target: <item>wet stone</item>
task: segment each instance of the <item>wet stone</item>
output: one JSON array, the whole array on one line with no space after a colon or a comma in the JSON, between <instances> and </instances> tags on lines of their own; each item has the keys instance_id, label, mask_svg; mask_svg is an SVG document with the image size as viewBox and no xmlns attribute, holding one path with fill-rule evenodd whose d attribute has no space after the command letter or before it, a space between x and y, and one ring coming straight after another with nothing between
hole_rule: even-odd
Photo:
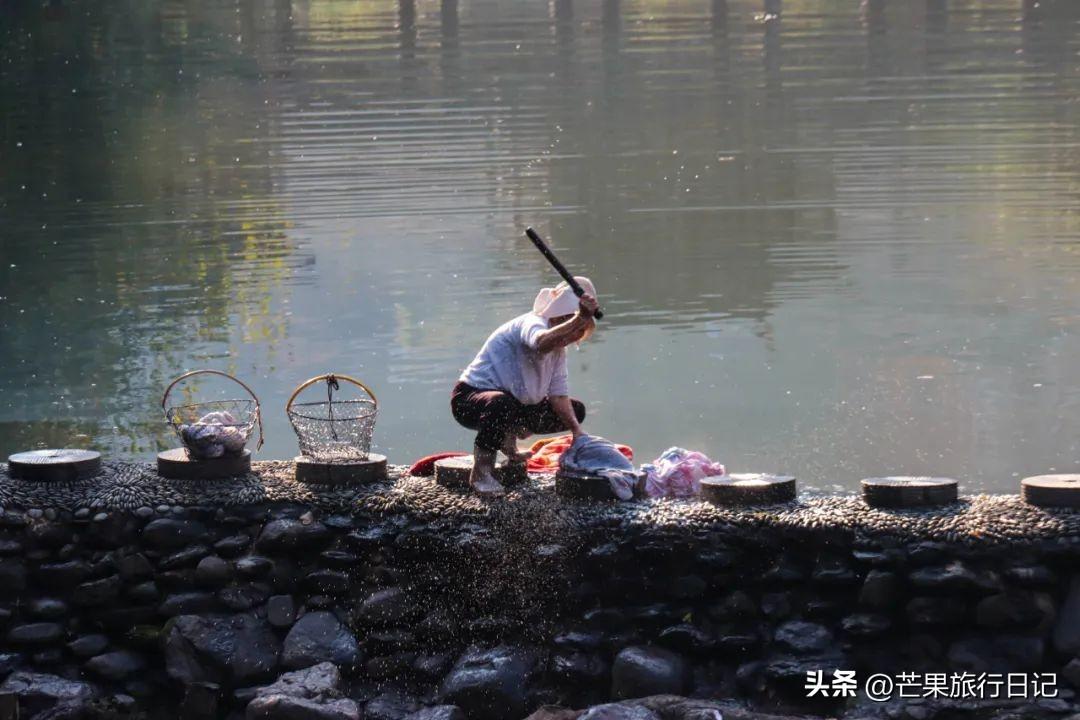
<instances>
[{"instance_id":1,"label":"wet stone","mask_svg":"<svg viewBox=\"0 0 1080 720\"><path fill-rule=\"evenodd\" d=\"M1050 586L1056 583L1058 579L1056 574L1050 569L1043 565L1027 565L1008 568L1003 573L1006 579L1025 587L1037 587Z\"/></svg>"},{"instance_id":2,"label":"wet stone","mask_svg":"<svg viewBox=\"0 0 1080 720\"><path fill-rule=\"evenodd\" d=\"M158 568L161 570L172 570L194 566L210 552L206 546L200 545L191 546L165 557L158 562Z\"/></svg>"},{"instance_id":3,"label":"wet stone","mask_svg":"<svg viewBox=\"0 0 1080 720\"><path fill-rule=\"evenodd\" d=\"M204 592L184 592L168 595L158 608L159 614L165 617L173 617L181 615L193 615L212 612L220 606L217 599L212 593Z\"/></svg>"},{"instance_id":4,"label":"wet stone","mask_svg":"<svg viewBox=\"0 0 1080 720\"><path fill-rule=\"evenodd\" d=\"M332 613L320 611L306 614L293 625L285 639L282 657L282 662L285 667L291 669L298 669L322 662L330 662L343 667L354 667L361 662L361 653L355 637Z\"/></svg>"},{"instance_id":5,"label":"wet stone","mask_svg":"<svg viewBox=\"0 0 1080 720\"><path fill-rule=\"evenodd\" d=\"M173 551L178 550L197 541L205 541L208 535L207 527L198 521L172 518L158 518L147 524L142 531L142 540L151 548L162 551Z\"/></svg>"},{"instance_id":6,"label":"wet stone","mask_svg":"<svg viewBox=\"0 0 1080 720\"><path fill-rule=\"evenodd\" d=\"M682 623L665 629L659 635L658 642L665 647L681 653L690 654L701 654L708 653L716 647L716 639L712 634L705 630L688 623Z\"/></svg>"},{"instance_id":7,"label":"wet stone","mask_svg":"<svg viewBox=\"0 0 1080 720\"><path fill-rule=\"evenodd\" d=\"M858 613L847 616L843 619L841 626L844 632L852 637L869 638L879 636L891 628L892 623L888 616L874 613Z\"/></svg>"},{"instance_id":8,"label":"wet stone","mask_svg":"<svg viewBox=\"0 0 1080 720\"><path fill-rule=\"evenodd\" d=\"M268 598L267 603L267 618L270 624L276 628L283 628L290 627L295 620L296 614L296 607L292 595L276 595Z\"/></svg>"},{"instance_id":9,"label":"wet stone","mask_svg":"<svg viewBox=\"0 0 1080 720\"><path fill-rule=\"evenodd\" d=\"M1001 583L996 574L990 571L974 571L960 561L954 561L945 565L923 568L913 571L908 578L915 587L939 592L986 593L1000 589Z\"/></svg>"},{"instance_id":10,"label":"wet stone","mask_svg":"<svg viewBox=\"0 0 1080 720\"><path fill-rule=\"evenodd\" d=\"M463 711L458 707L454 705L441 705L421 709L408 715L403 720L467 720Z\"/></svg>"},{"instance_id":11,"label":"wet stone","mask_svg":"<svg viewBox=\"0 0 1080 720\"><path fill-rule=\"evenodd\" d=\"M454 659L449 653L435 653L431 654L420 654L415 657L413 663L412 668L414 672L419 678L430 681L436 680L442 678L446 673L450 667Z\"/></svg>"},{"instance_id":12,"label":"wet stone","mask_svg":"<svg viewBox=\"0 0 1080 720\"><path fill-rule=\"evenodd\" d=\"M226 560L215 556L202 557L195 569L195 581L204 587L221 587L229 583L233 576L232 564Z\"/></svg>"},{"instance_id":13,"label":"wet stone","mask_svg":"<svg viewBox=\"0 0 1080 720\"><path fill-rule=\"evenodd\" d=\"M127 589L126 594L129 599L136 603L143 604L149 604L154 603L159 599L160 593L157 585L154 581L150 580L132 586Z\"/></svg>"},{"instance_id":14,"label":"wet stone","mask_svg":"<svg viewBox=\"0 0 1080 720\"><path fill-rule=\"evenodd\" d=\"M136 553L119 557L116 562L116 567L117 571L122 578L127 581L152 577L154 573L154 568L148 559L142 553Z\"/></svg>"},{"instance_id":15,"label":"wet stone","mask_svg":"<svg viewBox=\"0 0 1080 720\"><path fill-rule=\"evenodd\" d=\"M958 598L948 597L941 598L933 597L914 597L906 605L905 612L909 622L913 625L922 626L936 626L949 625L959 622L965 617L966 607L964 602Z\"/></svg>"},{"instance_id":16,"label":"wet stone","mask_svg":"<svg viewBox=\"0 0 1080 720\"><path fill-rule=\"evenodd\" d=\"M27 609L30 615L36 618L48 620L58 619L64 617L68 611L68 605L64 601L54 598L35 598L28 604Z\"/></svg>"},{"instance_id":17,"label":"wet stone","mask_svg":"<svg viewBox=\"0 0 1080 720\"><path fill-rule=\"evenodd\" d=\"M13 626L7 633L7 641L14 645L34 647L53 644L63 639L65 633L62 625L54 622L38 622Z\"/></svg>"},{"instance_id":18,"label":"wet stone","mask_svg":"<svg viewBox=\"0 0 1080 720\"><path fill-rule=\"evenodd\" d=\"M792 612L791 594L787 592L778 592L774 593L767 593L762 596L761 603L761 610L764 615L771 619L781 619L789 616Z\"/></svg>"},{"instance_id":19,"label":"wet stone","mask_svg":"<svg viewBox=\"0 0 1080 720\"><path fill-rule=\"evenodd\" d=\"M535 657L528 651L507 646L499 646L491 649L470 648L460 657L441 684L438 695L438 702L460 706L470 720L499 720L510 717L524 717L526 710L526 684L534 669Z\"/></svg>"},{"instance_id":20,"label":"wet stone","mask_svg":"<svg viewBox=\"0 0 1080 720\"><path fill-rule=\"evenodd\" d=\"M305 584L308 590L312 592L338 596L348 593L350 586L350 581L347 574L340 571L322 569L308 574L305 578Z\"/></svg>"},{"instance_id":21,"label":"wet stone","mask_svg":"<svg viewBox=\"0 0 1080 720\"><path fill-rule=\"evenodd\" d=\"M608 684L610 676L610 667L599 654L586 652L572 651L562 651L552 655L549 666L550 672L562 681L573 686L586 687L596 687Z\"/></svg>"},{"instance_id":22,"label":"wet stone","mask_svg":"<svg viewBox=\"0 0 1080 720\"><path fill-rule=\"evenodd\" d=\"M643 646L632 646L618 653L612 667L612 683L611 696L617 699L623 699L656 695L683 695L687 689L690 680L688 667L682 657L667 650Z\"/></svg>"},{"instance_id":23,"label":"wet stone","mask_svg":"<svg viewBox=\"0 0 1080 720\"><path fill-rule=\"evenodd\" d=\"M229 586L218 591L218 598L223 606L234 611L244 611L264 603L270 595L270 587L263 583L245 583Z\"/></svg>"},{"instance_id":24,"label":"wet stone","mask_svg":"<svg viewBox=\"0 0 1080 720\"><path fill-rule=\"evenodd\" d=\"M254 578L263 577L270 574L274 567L273 561L265 557L255 555L243 557L235 562L235 568L238 573L246 577L252 577Z\"/></svg>"},{"instance_id":25,"label":"wet stone","mask_svg":"<svg viewBox=\"0 0 1080 720\"><path fill-rule=\"evenodd\" d=\"M84 667L93 675L107 680L118 681L125 679L141 671L145 666L145 661L141 655L125 650L118 650L93 657L85 663Z\"/></svg>"},{"instance_id":26,"label":"wet stone","mask_svg":"<svg viewBox=\"0 0 1080 720\"><path fill-rule=\"evenodd\" d=\"M779 647L798 654L809 654L822 651L830 647L833 642L833 636L829 629L822 625L803 621L789 621L778 627L774 635L774 641Z\"/></svg>"},{"instance_id":27,"label":"wet stone","mask_svg":"<svg viewBox=\"0 0 1080 720\"><path fill-rule=\"evenodd\" d=\"M21 560L13 559L6 559L0 562L0 594L7 595L18 593L25 589L26 585L27 573L26 567Z\"/></svg>"},{"instance_id":28,"label":"wet stone","mask_svg":"<svg viewBox=\"0 0 1080 720\"><path fill-rule=\"evenodd\" d=\"M251 544L251 538L244 534L237 534L221 539L213 545L214 550L221 556L225 558L235 558L242 554Z\"/></svg>"},{"instance_id":29,"label":"wet stone","mask_svg":"<svg viewBox=\"0 0 1080 720\"><path fill-rule=\"evenodd\" d=\"M117 574L101 579L80 584L75 589L72 596L73 603L82 607L90 607L103 605L111 602L119 597L123 584L121 579Z\"/></svg>"},{"instance_id":30,"label":"wet stone","mask_svg":"<svg viewBox=\"0 0 1080 720\"><path fill-rule=\"evenodd\" d=\"M331 540L332 535L329 529L321 523L313 521L308 523L297 520L283 518L272 521L264 526L255 544L256 549L262 552L276 553L281 552L291 552L320 547Z\"/></svg>"},{"instance_id":31,"label":"wet stone","mask_svg":"<svg viewBox=\"0 0 1080 720\"><path fill-rule=\"evenodd\" d=\"M889 571L875 569L868 572L859 593L859 600L860 604L877 609L886 609L894 607L901 600L901 584L899 576Z\"/></svg>"},{"instance_id":32,"label":"wet stone","mask_svg":"<svg viewBox=\"0 0 1080 720\"><path fill-rule=\"evenodd\" d=\"M978 625L996 629L1034 626L1043 618L1043 612L1036 603L1033 595L1020 591L1012 591L988 596L979 601L975 608L975 618Z\"/></svg>"},{"instance_id":33,"label":"wet stone","mask_svg":"<svg viewBox=\"0 0 1080 720\"><path fill-rule=\"evenodd\" d=\"M403 589L394 587L378 591L369 596L358 609L356 616L357 620L371 626L378 627L396 626L410 623L416 620L424 609L413 601Z\"/></svg>"},{"instance_id":34,"label":"wet stone","mask_svg":"<svg viewBox=\"0 0 1080 720\"><path fill-rule=\"evenodd\" d=\"M70 642L67 646L70 652L75 656L81 658L88 658L103 653L109 646L109 641L106 635L99 634L83 635Z\"/></svg>"}]
</instances>

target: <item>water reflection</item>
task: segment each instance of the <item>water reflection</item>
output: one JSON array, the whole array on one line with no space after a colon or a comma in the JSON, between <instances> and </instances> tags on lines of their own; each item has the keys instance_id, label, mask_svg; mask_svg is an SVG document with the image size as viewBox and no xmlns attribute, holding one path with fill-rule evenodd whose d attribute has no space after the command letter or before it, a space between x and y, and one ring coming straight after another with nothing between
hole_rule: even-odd
<instances>
[{"instance_id":1,"label":"water reflection","mask_svg":"<svg viewBox=\"0 0 1080 720\"><path fill-rule=\"evenodd\" d=\"M840 4L817 0L712 0L515 3L502 0L276 0L272 3L157 0L131 7L110 0L79 4L6 3L0 18L0 216L4 224L0 270L0 423L21 428L0 451L71 438L137 456L169 442L155 406L168 379L191 367L218 366L250 380L269 412L267 456L288 457L296 448L280 408L295 382L325 369L351 371L375 387L382 403L375 443L398 460L468 442L446 413L448 385L493 325L524 308L552 272L519 236L524 225L537 224L571 265L596 279L610 314L594 344L572 357L573 388L591 404L591 429L635 446L645 460L674 442L703 448L734 467L793 472L818 487L890 472L954 474L988 489L1010 490L1014 474L1080 465L1075 327L1080 316L1076 57L1080 11L1075 3L1010 1Z\"/></svg>"}]
</instances>

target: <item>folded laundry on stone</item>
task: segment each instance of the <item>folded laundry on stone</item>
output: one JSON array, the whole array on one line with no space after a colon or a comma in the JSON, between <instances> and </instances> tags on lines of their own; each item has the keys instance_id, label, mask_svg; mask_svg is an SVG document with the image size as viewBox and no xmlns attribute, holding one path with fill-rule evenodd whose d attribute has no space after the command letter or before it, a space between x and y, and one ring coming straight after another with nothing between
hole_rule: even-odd
<instances>
[{"instance_id":1,"label":"folded laundry on stone","mask_svg":"<svg viewBox=\"0 0 1080 720\"><path fill-rule=\"evenodd\" d=\"M416 461L409 469L409 475L427 477L434 475L435 463L439 460L454 457L465 456L470 453L458 451L448 451L432 454L424 457Z\"/></svg>"},{"instance_id":2,"label":"folded laundry on stone","mask_svg":"<svg viewBox=\"0 0 1080 720\"><path fill-rule=\"evenodd\" d=\"M614 443L598 436L580 435L559 458L559 473L571 476L601 477L607 479L615 496L623 500L632 499L639 476L631 462Z\"/></svg>"},{"instance_id":3,"label":"folded laundry on stone","mask_svg":"<svg viewBox=\"0 0 1080 720\"><path fill-rule=\"evenodd\" d=\"M549 473L556 472L559 468L559 460L563 453L571 447L573 439L571 433L550 438L540 439L533 443L529 450L533 454L527 462L527 468L528 472ZM629 460L633 460L633 449L627 445L615 444L616 449Z\"/></svg>"},{"instance_id":4,"label":"folded laundry on stone","mask_svg":"<svg viewBox=\"0 0 1080 720\"><path fill-rule=\"evenodd\" d=\"M672 447L665 451L652 463L645 464L640 468L645 475L644 492L647 497L690 497L700 494L701 486L700 481L706 477L726 476L725 465L713 461L702 453L678 447Z\"/></svg>"}]
</instances>

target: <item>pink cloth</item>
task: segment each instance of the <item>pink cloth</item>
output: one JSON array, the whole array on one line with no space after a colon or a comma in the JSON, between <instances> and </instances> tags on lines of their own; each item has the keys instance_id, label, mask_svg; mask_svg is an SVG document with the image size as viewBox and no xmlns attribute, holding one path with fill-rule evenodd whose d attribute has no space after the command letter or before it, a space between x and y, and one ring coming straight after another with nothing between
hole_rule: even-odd
<instances>
[{"instance_id":1,"label":"pink cloth","mask_svg":"<svg viewBox=\"0 0 1080 720\"><path fill-rule=\"evenodd\" d=\"M649 497L691 497L700 494L700 482L702 478L726 475L725 465L713 461L702 453L672 446L653 462L643 465L641 470L645 472L645 494Z\"/></svg>"}]
</instances>

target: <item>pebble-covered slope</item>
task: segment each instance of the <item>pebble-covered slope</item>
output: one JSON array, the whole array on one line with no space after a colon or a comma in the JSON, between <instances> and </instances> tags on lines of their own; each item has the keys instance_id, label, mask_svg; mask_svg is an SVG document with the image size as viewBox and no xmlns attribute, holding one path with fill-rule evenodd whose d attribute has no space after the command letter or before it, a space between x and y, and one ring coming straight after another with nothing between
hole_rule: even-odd
<instances>
[{"instance_id":1,"label":"pebble-covered slope","mask_svg":"<svg viewBox=\"0 0 1080 720\"><path fill-rule=\"evenodd\" d=\"M500 500L482 500L466 492L443 489L430 479L407 477L403 467L392 467L388 483L346 487L309 485L295 481L291 461L255 462L253 472L243 477L211 481L168 480L158 476L150 463L106 462L102 473L92 479L66 483L33 483L9 478L5 466L0 466L0 506L75 512L182 506L229 506L284 502L307 504L329 511L389 513L463 520L480 519L501 524L528 521L558 526L639 525L688 531L744 531L752 529L779 531L826 531L983 544L1032 541L1080 542L1080 510L1038 508L1022 501L1018 495L967 495L948 507L929 510L884 511L871 509L856 497L807 497L794 502L753 509L724 508L700 501L641 501L614 503L566 500L555 495L552 480L538 475Z\"/></svg>"}]
</instances>

